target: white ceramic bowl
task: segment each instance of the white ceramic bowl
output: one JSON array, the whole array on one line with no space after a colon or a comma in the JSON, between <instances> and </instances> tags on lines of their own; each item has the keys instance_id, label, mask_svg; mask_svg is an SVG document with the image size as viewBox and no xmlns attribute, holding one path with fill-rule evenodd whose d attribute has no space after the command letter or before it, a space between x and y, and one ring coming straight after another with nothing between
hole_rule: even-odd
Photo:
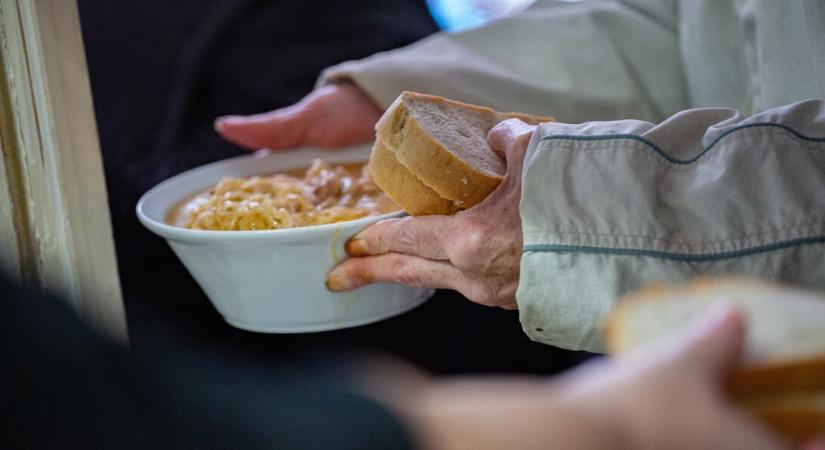
<instances>
[{"instance_id":1,"label":"white ceramic bowl","mask_svg":"<svg viewBox=\"0 0 825 450\"><path fill-rule=\"evenodd\" d=\"M322 158L332 163L364 162L369 154L369 148L364 146L334 151L310 149L271 153L264 152L228 159L187 171L161 183L143 195L136 208L139 219L148 229L165 239L228 323L239 328L258 332L289 333L329 330L355 326L376 321L402 313L422 303L432 295L432 290L391 284L374 284L349 293L331 293L324 286L325 277L332 267L346 257L343 245L351 236L371 224L385 218L401 216L401 212L338 223L299 228L261 231L214 231L192 230L168 225L163 221L168 211L186 197L215 185L224 176L242 177L274 173L308 167L314 158Z\"/></svg>"}]
</instances>

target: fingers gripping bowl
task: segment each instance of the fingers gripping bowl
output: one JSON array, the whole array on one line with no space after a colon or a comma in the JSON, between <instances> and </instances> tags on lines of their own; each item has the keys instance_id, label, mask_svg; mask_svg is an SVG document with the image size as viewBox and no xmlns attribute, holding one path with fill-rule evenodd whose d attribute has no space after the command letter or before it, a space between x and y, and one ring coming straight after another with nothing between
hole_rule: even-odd
<instances>
[{"instance_id":1,"label":"fingers gripping bowl","mask_svg":"<svg viewBox=\"0 0 825 450\"><path fill-rule=\"evenodd\" d=\"M259 332L288 333L330 330L366 324L402 313L422 303L432 294L432 290L389 284L376 284L348 293L331 293L324 286L325 276L333 266L345 258L344 244L353 234L382 219L404 215L401 211L333 223L293 228L251 231L219 231L190 229L167 224L166 219L170 211L193 194L204 191L216 185L224 177L245 177L292 172L309 167L314 159L321 158L333 164L365 163L369 155L369 145L332 152L310 149L273 153L264 152L224 160L188 171L163 182L144 194L137 206L137 215L144 226L165 239L227 322L236 327Z\"/></svg>"}]
</instances>

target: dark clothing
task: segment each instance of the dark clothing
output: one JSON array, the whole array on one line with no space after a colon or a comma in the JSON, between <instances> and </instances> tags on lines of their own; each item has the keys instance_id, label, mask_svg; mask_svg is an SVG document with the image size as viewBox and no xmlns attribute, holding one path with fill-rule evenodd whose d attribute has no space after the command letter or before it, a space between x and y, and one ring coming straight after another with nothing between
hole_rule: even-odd
<instances>
[{"instance_id":1,"label":"dark clothing","mask_svg":"<svg viewBox=\"0 0 825 450\"><path fill-rule=\"evenodd\" d=\"M347 376L347 364L292 365L284 362L254 363L237 358L217 357L185 350L174 342L167 342L164 350L154 349L152 355L139 351L129 352L99 338L82 324L61 300L17 288L0 275L0 362L0 394L4 408L3 424L6 428L0 436L0 448L9 449L250 449L407 449L412 447L401 425L380 406L355 393L342 382Z\"/></svg>"}]
</instances>

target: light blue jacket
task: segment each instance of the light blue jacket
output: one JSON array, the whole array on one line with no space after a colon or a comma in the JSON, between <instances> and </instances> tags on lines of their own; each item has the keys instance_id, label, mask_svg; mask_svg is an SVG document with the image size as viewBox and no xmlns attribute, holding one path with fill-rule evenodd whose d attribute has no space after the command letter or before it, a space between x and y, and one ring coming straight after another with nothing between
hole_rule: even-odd
<instances>
[{"instance_id":1,"label":"light blue jacket","mask_svg":"<svg viewBox=\"0 0 825 450\"><path fill-rule=\"evenodd\" d=\"M825 0L645 0L565 2L537 1L524 12L479 28L455 34L440 33L410 46L330 68L322 76L323 82L347 77L385 107L403 90L417 90L490 106L497 109L556 116L561 122L542 124L533 137L525 160L521 205L524 245L517 298L524 331L534 340L567 348L601 350L600 323L618 297L649 283L681 281L701 275L748 275L825 290Z\"/></svg>"}]
</instances>

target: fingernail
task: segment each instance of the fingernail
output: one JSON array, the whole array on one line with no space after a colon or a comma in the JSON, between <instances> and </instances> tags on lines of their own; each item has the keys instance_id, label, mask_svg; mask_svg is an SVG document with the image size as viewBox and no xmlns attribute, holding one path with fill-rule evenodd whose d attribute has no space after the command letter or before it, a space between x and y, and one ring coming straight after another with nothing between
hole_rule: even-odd
<instances>
[{"instance_id":1,"label":"fingernail","mask_svg":"<svg viewBox=\"0 0 825 450\"><path fill-rule=\"evenodd\" d=\"M327 289L334 292L338 292L350 290L353 287L348 278L339 274L335 274L333 271L328 277L325 284L326 284Z\"/></svg>"},{"instance_id":2,"label":"fingernail","mask_svg":"<svg viewBox=\"0 0 825 450\"><path fill-rule=\"evenodd\" d=\"M215 119L213 123L213 127L215 131L219 132L223 131L225 121L223 117L218 117L220 118Z\"/></svg>"},{"instance_id":3,"label":"fingernail","mask_svg":"<svg viewBox=\"0 0 825 450\"><path fill-rule=\"evenodd\" d=\"M346 243L345 248L346 252L351 256L364 256L368 254L368 250L367 245L365 240L360 233L352 238Z\"/></svg>"}]
</instances>

